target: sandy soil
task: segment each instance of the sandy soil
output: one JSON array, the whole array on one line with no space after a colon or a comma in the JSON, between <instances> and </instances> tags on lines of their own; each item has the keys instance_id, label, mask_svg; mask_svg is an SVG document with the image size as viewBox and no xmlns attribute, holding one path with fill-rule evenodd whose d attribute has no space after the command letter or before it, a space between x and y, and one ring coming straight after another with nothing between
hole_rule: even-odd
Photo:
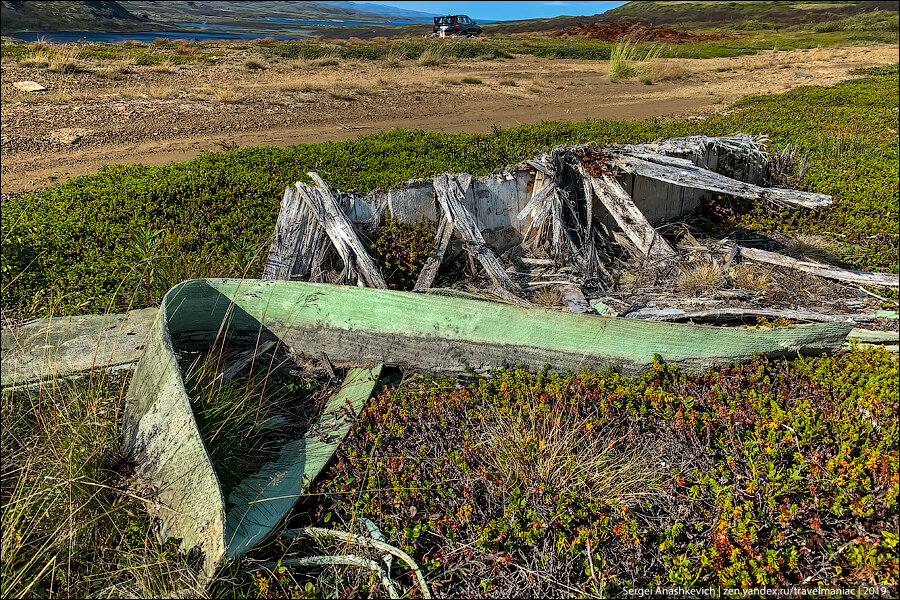
<instances>
[{"instance_id":1,"label":"sandy soil","mask_svg":"<svg viewBox=\"0 0 900 600\"><path fill-rule=\"evenodd\" d=\"M667 59L655 63L656 82L650 86L639 80L611 82L607 75L608 62L548 59L524 56L504 60L459 62L440 67L421 67L410 61L391 69L382 61L348 62L322 67L308 61L266 60L263 69L247 69L247 56L231 54L210 65L166 68L131 66L119 81L100 78L88 70L59 74L5 60L2 66L2 193L7 194L42 188L73 176L95 173L104 166L119 163L163 164L192 158L203 152L221 150L220 143L248 146L291 144L345 139L398 127L450 132L480 132L549 120L699 118L725 111L735 100L750 94L776 93L804 85L830 85L851 77L848 72L858 67L896 63L898 45L872 45L785 52L770 52L752 56L705 60ZM43 92L21 92L11 84L24 80L34 80L49 88ZM483 83L460 83L466 77Z\"/></svg>"}]
</instances>

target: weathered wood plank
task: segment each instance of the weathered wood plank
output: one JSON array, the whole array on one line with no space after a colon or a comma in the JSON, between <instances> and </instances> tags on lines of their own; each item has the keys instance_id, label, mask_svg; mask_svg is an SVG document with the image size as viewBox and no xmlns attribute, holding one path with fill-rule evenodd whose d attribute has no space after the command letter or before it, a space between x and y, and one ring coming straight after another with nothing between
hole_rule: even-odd
<instances>
[{"instance_id":1,"label":"weathered wood plank","mask_svg":"<svg viewBox=\"0 0 900 600\"><path fill-rule=\"evenodd\" d=\"M845 282L872 286L896 288L900 287L900 275L896 274L863 272L794 259L780 254L763 250L739 246L740 255L744 258L758 262L776 265L809 273L825 278Z\"/></svg>"},{"instance_id":2,"label":"weathered wood plank","mask_svg":"<svg viewBox=\"0 0 900 600\"><path fill-rule=\"evenodd\" d=\"M566 284L559 287L561 293L564 300L572 313L596 314L596 312L587 301L580 287L574 284Z\"/></svg>"},{"instance_id":3,"label":"weathered wood plank","mask_svg":"<svg viewBox=\"0 0 900 600\"><path fill-rule=\"evenodd\" d=\"M554 191L555 185L552 179L545 177L539 170L536 174L532 191L532 197L523 209L516 216L516 221L521 221L530 215L532 218L532 223L536 222L536 218L547 197Z\"/></svg>"},{"instance_id":4,"label":"weathered wood plank","mask_svg":"<svg viewBox=\"0 0 900 600\"><path fill-rule=\"evenodd\" d=\"M385 290L387 286L382 275L372 259L368 254L353 229L352 225L328 187L316 172L307 173L318 184L316 189L297 182L296 187L304 196L344 261L345 267L356 271L365 285Z\"/></svg>"},{"instance_id":5,"label":"weathered wood plank","mask_svg":"<svg viewBox=\"0 0 900 600\"><path fill-rule=\"evenodd\" d=\"M691 311L672 307L667 308L645 308L623 315L627 318L655 321L679 322L688 320L701 322L730 321L760 317L817 322L840 322L844 321L863 322L869 322L874 321L876 317L864 314L829 314L807 311L786 309L748 308L728 308Z\"/></svg>"},{"instance_id":6,"label":"weathered wood plank","mask_svg":"<svg viewBox=\"0 0 900 600\"><path fill-rule=\"evenodd\" d=\"M460 234L467 245L470 254L477 258L496 285L511 291L517 290L518 286L510 279L497 258L486 244L476 223L474 218L463 203L465 188L469 186L472 179L470 175L459 176L443 174L434 178L434 185L438 201L448 221Z\"/></svg>"},{"instance_id":7,"label":"weathered wood plank","mask_svg":"<svg viewBox=\"0 0 900 600\"><path fill-rule=\"evenodd\" d=\"M0 337L2 348L2 361L0 371L2 386L15 385L39 381L51 377L87 370L131 365L136 362L152 324L158 313L156 307L119 314L74 316L42 319L13 328L3 328Z\"/></svg>"},{"instance_id":8,"label":"weathered wood plank","mask_svg":"<svg viewBox=\"0 0 900 600\"><path fill-rule=\"evenodd\" d=\"M820 208L831 204L833 199L829 195L787 189L762 187L734 179L697 166L690 160L633 150L629 152L621 152L614 155L613 162L623 171L689 188L697 188L744 198L768 200L780 205L807 208Z\"/></svg>"},{"instance_id":9,"label":"weathered wood plank","mask_svg":"<svg viewBox=\"0 0 900 600\"><path fill-rule=\"evenodd\" d=\"M606 175L599 178L591 176L585 173L584 176L588 177L595 193L629 239L645 257L660 259L671 259L677 256L675 251L658 233L650 224L619 183L614 179Z\"/></svg>"},{"instance_id":10,"label":"weathered wood plank","mask_svg":"<svg viewBox=\"0 0 900 600\"><path fill-rule=\"evenodd\" d=\"M271 245L262 276L263 280L288 280L294 275L304 276L308 273L311 256L309 248L314 247L311 237L320 237L322 232L311 210L303 203L300 195L291 186L285 190L276 222Z\"/></svg>"},{"instance_id":11,"label":"weathered wood plank","mask_svg":"<svg viewBox=\"0 0 900 600\"><path fill-rule=\"evenodd\" d=\"M434 256L430 257L422 269L413 290L417 290L430 288L433 284L444 258L452 236L453 227L445 217L441 219L436 235L436 241L434 249Z\"/></svg>"}]
</instances>

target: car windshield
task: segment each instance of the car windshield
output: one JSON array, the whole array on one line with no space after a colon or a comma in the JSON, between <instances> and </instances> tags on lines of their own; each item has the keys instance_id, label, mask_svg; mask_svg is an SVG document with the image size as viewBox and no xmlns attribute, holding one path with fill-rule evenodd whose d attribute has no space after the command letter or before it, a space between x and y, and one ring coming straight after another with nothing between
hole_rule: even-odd
<instances>
[{"instance_id":1,"label":"car windshield","mask_svg":"<svg viewBox=\"0 0 900 600\"><path fill-rule=\"evenodd\" d=\"M453 16L446 16L444 17L436 17L435 20L435 24L442 25L448 25L452 24L453 20Z\"/></svg>"}]
</instances>

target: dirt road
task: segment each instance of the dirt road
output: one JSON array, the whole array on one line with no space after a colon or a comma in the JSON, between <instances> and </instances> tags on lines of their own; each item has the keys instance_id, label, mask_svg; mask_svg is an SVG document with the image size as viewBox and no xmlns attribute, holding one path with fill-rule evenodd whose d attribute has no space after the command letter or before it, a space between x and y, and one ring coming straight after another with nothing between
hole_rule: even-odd
<instances>
[{"instance_id":1,"label":"dirt road","mask_svg":"<svg viewBox=\"0 0 900 600\"><path fill-rule=\"evenodd\" d=\"M803 85L831 85L852 76L848 72L858 67L896 63L898 45L869 45L767 53L752 56L704 60L670 59L657 61L645 75L629 81L610 82L605 61L549 60L526 55L504 60L459 62L439 67L423 67L410 60L393 69L381 61L349 62L267 60L258 68L248 67L248 58L234 53L206 66L168 67L131 67L116 80L102 79L86 68L74 73L59 74L5 60L2 70L2 193L16 193L46 187L70 177L94 173L105 166L118 163L163 164L192 158L203 152L219 150L221 143L249 146L290 144L345 139L398 127L450 132L480 132L549 120L626 119L701 117L724 111L738 98L751 94L775 93ZM13 81L34 80L49 88L43 92L21 92L12 86Z\"/></svg>"}]
</instances>

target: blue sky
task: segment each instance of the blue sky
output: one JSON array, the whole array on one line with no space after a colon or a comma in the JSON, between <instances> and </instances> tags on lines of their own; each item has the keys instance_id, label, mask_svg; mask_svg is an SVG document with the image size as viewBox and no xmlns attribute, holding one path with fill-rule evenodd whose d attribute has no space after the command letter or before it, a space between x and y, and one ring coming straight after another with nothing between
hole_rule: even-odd
<instances>
[{"instance_id":1,"label":"blue sky","mask_svg":"<svg viewBox=\"0 0 900 600\"><path fill-rule=\"evenodd\" d=\"M361 0L431 13L444 14L465 14L474 19L505 20L555 17L562 15L590 15L599 14L626 3L622 1L584 1L572 0L550 1L401 1L379 0Z\"/></svg>"}]
</instances>

